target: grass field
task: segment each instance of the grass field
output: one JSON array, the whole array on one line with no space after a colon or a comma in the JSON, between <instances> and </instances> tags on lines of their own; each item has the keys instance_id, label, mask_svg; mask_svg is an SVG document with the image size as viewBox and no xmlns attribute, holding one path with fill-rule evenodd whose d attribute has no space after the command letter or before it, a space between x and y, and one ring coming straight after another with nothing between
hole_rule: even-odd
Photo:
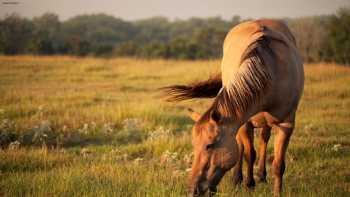
<instances>
[{"instance_id":1,"label":"grass field","mask_svg":"<svg viewBox=\"0 0 350 197\"><path fill-rule=\"evenodd\" d=\"M7 57L1 56L0 61L0 140L2 147L0 151L0 196L185 196L187 191L186 184L187 170L190 166L191 156L190 131L193 123L186 115L186 108L190 107L202 113L210 104L211 100L188 101L176 104L166 103L159 99L156 89L162 86L204 79L219 70L220 61L183 61L81 58L69 57L45 57L23 56ZM306 65L306 81L304 94L297 116L297 124L288 149L284 187L284 196L350 196L350 68L329 64ZM248 191L242 187L233 187L231 179L233 174L228 173L220 184L218 196L271 196L272 180L270 176L267 184L257 184L255 191ZM273 137L268 148L269 156L273 151Z\"/></svg>"}]
</instances>

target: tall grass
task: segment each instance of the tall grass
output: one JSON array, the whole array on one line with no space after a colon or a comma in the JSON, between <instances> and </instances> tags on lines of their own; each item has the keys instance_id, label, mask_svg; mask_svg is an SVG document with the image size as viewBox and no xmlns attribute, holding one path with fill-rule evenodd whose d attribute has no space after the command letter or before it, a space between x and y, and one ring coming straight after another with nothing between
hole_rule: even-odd
<instances>
[{"instance_id":1,"label":"tall grass","mask_svg":"<svg viewBox=\"0 0 350 197\"><path fill-rule=\"evenodd\" d=\"M193 123L187 118L185 108L191 107L202 113L209 105L211 100L190 101L174 104L162 102L156 90L165 85L187 83L191 81L204 79L219 71L220 61L190 61L80 58L63 56L49 57L27 56L1 57L0 58L0 142L2 146L0 153L0 196L186 196L186 178L191 159L190 129ZM304 95L297 116L297 125L289 145L284 186L286 196L350 196L350 173L349 169L350 149L350 68L331 64L315 64L305 66L306 75ZM248 191L241 187L233 187L232 174L228 172L219 187L219 196L271 196L271 175L268 184L257 184L255 191ZM273 153L272 138L268 148L269 155Z\"/></svg>"}]
</instances>

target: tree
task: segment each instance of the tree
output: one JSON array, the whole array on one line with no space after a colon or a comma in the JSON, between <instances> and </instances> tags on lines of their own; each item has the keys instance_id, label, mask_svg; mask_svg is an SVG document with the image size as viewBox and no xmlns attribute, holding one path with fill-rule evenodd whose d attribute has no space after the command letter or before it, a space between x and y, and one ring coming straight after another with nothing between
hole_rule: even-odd
<instances>
[{"instance_id":1,"label":"tree","mask_svg":"<svg viewBox=\"0 0 350 197\"><path fill-rule=\"evenodd\" d=\"M46 13L41 16L42 17L37 17L33 19L34 29L33 36L34 48L33 50L40 54L53 54L57 52L60 44L62 44L60 39L59 38L60 29L61 25L58 16L55 14L50 13Z\"/></svg>"},{"instance_id":2,"label":"tree","mask_svg":"<svg viewBox=\"0 0 350 197\"><path fill-rule=\"evenodd\" d=\"M197 32L192 36L195 43L196 43L198 47L199 53L197 56L197 58L207 59L220 57L222 54L222 45L227 32L226 31L214 28L207 28L201 30Z\"/></svg>"},{"instance_id":3,"label":"tree","mask_svg":"<svg viewBox=\"0 0 350 197\"><path fill-rule=\"evenodd\" d=\"M137 41L139 43L143 44L153 42L165 42L169 41L170 29L171 31L170 26L171 24L166 17L153 17L152 18L135 21L133 24L137 30L137 34L135 38L133 40Z\"/></svg>"},{"instance_id":4,"label":"tree","mask_svg":"<svg viewBox=\"0 0 350 197\"><path fill-rule=\"evenodd\" d=\"M322 56L321 52L324 44L327 33L325 26L326 17L303 17L295 19L289 21L289 25L296 39L297 46L302 57L304 61L309 62L317 62L322 60Z\"/></svg>"},{"instance_id":5,"label":"tree","mask_svg":"<svg viewBox=\"0 0 350 197\"><path fill-rule=\"evenodd\" d=\"M30 39L32 38L33 26L33 25L29 20L22 18L16 14L12 14L5 17L5 19L0 22L0 51L5 54L10 54L10 55L28 52L30 47L29 48Z\"/></svg>"},{"instance_id":6,"label":"tree","mask_svg":"<svg viewBox=\"0 0 350 197\"><path fill-rule=\"evenodd\" d=\"M190 40L183 38L175 38L169 43L169 47L170 55L172 58L181 59L196 59L198 50L197 49L196 43L190 41Z\"/></svg>"},{"instance_id":7,"label":"tree","mask_svg":"<svg viewBox=\"0 0 350 197\"><path fill-rule=\"evenodd\" d=\"M80 46L83 42L84 54L91 53L91 54L100 55L105 52L107 53L111 53L113 49L113 46L122 42L127 41L134 37L135 37L136 30L132 24L124 21L115 17L103 14L95 14L93 15L83 15L77 16L66 21L62 23L62 29L64 33L64 39L70 41L74 40L74 42L69 42L68 45L80 43ZM68 51L78 52L75 50L70 50ZM75 46L73 47L76 49L78 48ZM79 42L76 42L78 38Z\"/></svg>"},{"instance_id":8,"label":"tree","mask_svg":"<svg viewBox=\"0 0 350 197\"><path fill-rule=\"evenodd\" d=\"M338 11L337 14L332 16L326 28L330 30L329 31L326 41L324 55L327 61L333 61L344 64L350 65L350 7L346 8L343 8Z\"/></svg>"},{"instance_id":9,"label":"tree","mask_svg":"<svg viewBox=\"0 0 350 197\"><path fill-rule=\"evenodd\" d=\"M114 52L115 50L115 54L119 56L134 56L138 53L137 52L139 49L136 44L135 42L129 41L128 42L124 42L116 46Z\"/></svg>"}]
</instances>

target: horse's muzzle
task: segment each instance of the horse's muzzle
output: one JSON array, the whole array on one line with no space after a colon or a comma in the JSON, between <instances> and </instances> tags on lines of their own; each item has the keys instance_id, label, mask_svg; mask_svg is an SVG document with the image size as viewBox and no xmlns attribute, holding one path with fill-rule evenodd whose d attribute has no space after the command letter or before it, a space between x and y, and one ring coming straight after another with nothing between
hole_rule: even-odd
<instances>
[{"instance_id":1,"label":"horse's muzzle","mask_svg":"<svg viewBox=\"0 0 350 197\"><path fill-rule=\"evenodd\" d=\"M200 180L196 182L192 188L192 196L203 196L209 189L209 196L210 196L214 195L217 191L217 186L219 182L223 176L224 175L224 171L218 168L217 168L215 172L209 179L209 180L205 178L206 179L200 179Z\"/></svg>"}]
</instances>

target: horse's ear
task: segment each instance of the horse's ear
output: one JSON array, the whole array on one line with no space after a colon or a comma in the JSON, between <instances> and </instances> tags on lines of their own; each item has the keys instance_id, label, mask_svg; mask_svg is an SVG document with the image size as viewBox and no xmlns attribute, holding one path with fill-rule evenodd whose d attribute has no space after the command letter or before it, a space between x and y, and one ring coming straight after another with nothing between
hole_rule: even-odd
<instances>
[{"instance_id":1,"label":"horse's ear","mask_svg":"<svg viewBox=\"0 0 350 197\"><path fill-rule=\"evenodd\" d=\"M194 111L190 108L188 108L188 113L191 119L195 121L196 122L200 119L201 115L197 112Z\"/></svg>"},{"instance_id":2,"label":"horse's ear","mask_svg":"<svg viewBox=\"0 0 350 197\"><path fill-rule=\"evenodd\" d=\"M210 120L211 120L217 123L221 120L221 114L216 110L212 110L210 113Z\"/></svg>"}]
</instances>

